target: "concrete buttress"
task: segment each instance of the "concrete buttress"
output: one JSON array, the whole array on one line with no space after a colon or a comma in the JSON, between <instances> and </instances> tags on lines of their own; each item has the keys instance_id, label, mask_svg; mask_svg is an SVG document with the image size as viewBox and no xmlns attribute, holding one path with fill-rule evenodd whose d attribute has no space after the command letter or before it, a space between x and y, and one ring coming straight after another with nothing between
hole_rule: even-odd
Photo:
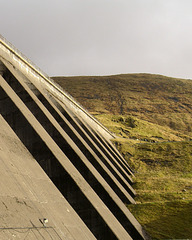
<instances>
[{"instance_id":1,"label":"concrete buttress","mask_svg":"<svg viewBox=\"0 0 192 240\"><path fill-rule=\"evenodd\" d=\"M1 35L0 40L0 141L1 182L0 207L3 216L0 220L0 239L7 239L83 239L131 239L142 240L147 238L144 230L127 208L125 204L135 204L135 192L131 185L133 173L127 163L109 140L116 137L111 133L68 94L5 39Z\"/></svg>"}]
</instances>

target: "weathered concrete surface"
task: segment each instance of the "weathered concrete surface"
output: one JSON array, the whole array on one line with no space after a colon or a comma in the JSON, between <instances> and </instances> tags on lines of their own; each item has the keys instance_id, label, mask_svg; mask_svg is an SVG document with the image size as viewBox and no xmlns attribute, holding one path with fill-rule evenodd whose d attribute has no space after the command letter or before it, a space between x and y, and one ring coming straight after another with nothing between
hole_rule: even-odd
<instances>
[{"instance_id":1,"label":"weathered concrete surface","mask_svg":"<svg viewBox=\"0 0 192 240\"><path fill-rule=\"evenodd\" d=\"M131 203L135 203L135 202L131 196L126 191L113 176L105 165L103 165L100 159L95 154L90 147L81 136L73 127L67 119L63 116L63 120L67 124L71 131L69 132L72 134L67 134L57 121L54 118L41 102L35 94L29 87L28 84L27 79L21 76L17 73L13 67L8 64L6 64L13 73L14 75L21 84L29 94L39 107L44 113L50 121L55 128L56 129L60 132L63 137L72 148L82 160L89 169L103 186L106 190L106 191L110 193L111 191L111 196L113 197L113 190L108 185L99 173L92 165L85 155L88 150L91 154L92 152L92 158L94 158L101 166L113 179L116 183L116 185L110 186L114 188L113 189L117 186L118 190L124 192L124 197L123 202ZM133 196L135 193L132 187L127 183L128 187L129 185L130 192L131 192ZM85 154L81 151L81 148L84 148L85 152ZM48 98L47 97L47 101L54 107ZM75 136L76 141L72 141ZM80 147L78 143L82 143ZM106 178L106 175L102 176ZM77 141L78 147L76 144ZM72 139L72 135L74 136ZM116 198L115 194L114 198Z\"/></svg>"},{"instance_id":2,"label":"weathered concrete surface","mask_svg":"<svg viewBox=\"0 0 192 240\"><path fill-rule=\"evenodd\" d=\"M3 118L0 115L0 180L0 239L26 239L39 239L95 239L94 237L65 199L40 167L36 161L27 150ZM45 228L40 220L45 218L47 218L48 222Z\"/></svg>"},{"instance_id":3,"label":"weathered concrete surface","mask_svg":"<svg viewBox=\"0 0 192 240\"><path fill-rule=\"evenodd\" d=\"M145 239L145 232L123 203L135 203L133 198L136 193L131 186L132 181L131 177L132 171L119 153L114 148L108 140L114 136L99 123L53 82L9 44L0 39L0 114L5 125L9 124L7 132L9 138L9 131L17 135L17 145L23 147L36 165L29 169L33 172L39 172L39 179L42 172L52 187L45 186L45 181L40 181L34 177L29 179L25 176L26 182L20 177L30 165L27 158L20 156L28 167L24 168L25 164L15 163L19 168L16 188L23 188L23 184L27 188L26 192L35 193L40 202L26 198L22 195L17 194L11 189L14 184L15 175L10 178L11 199L9 190L4 186L3 191L7 205L2 205L6 214L10 206L9 201L13 207L10 211L11 221L18 222L13 211L18 211L20 215L27 209L33 209L34 201L37 209L27 215L31 226L26 227L21 219L20 225L15 227L15 231L21 230L26 233L26 237L30 239L34 236L38 239L49 239L48 237L55 239L96 239ZM6 168L11 154L7 153L2 159ZM43 213L37 225L35 211ZM49 221L45 227L42 221L43 218L55 219L53 222ZM13 145L13 155L18 155L16 146ZM1 232L9 231L14 227L8 227ZM8 225L10 219L5 219L4 224ZM48 211L46 216L45 201ZM55 190L59 196L53 195ZM9 178L2 174L3 179ZM82 234L77 233L81 228ZM11 146L7 145L8 152ZM75 222L75 226L70 223Z\"/></svg>"},{"instance_id":4,"label":"weathered concrete surface","mask_svg":"<svg viewBox=\"0 0 192 240\"><path fill-rule=\"evenodd\" d=\"M63 167L73 179L78 186L94 207L97 210L111 230L113 231L114 235L121 239L128 239L129 235L117 220L108 209L98 196L89 185L67 157L61 150L58 146L46 131L43 127L20 99L14 91L10 87L4 79L0 75L0 84L1 86L8 96L17 107L27 120L36 132L46 144L47 146L53 154Z\"/></svg>"}]
</instances>

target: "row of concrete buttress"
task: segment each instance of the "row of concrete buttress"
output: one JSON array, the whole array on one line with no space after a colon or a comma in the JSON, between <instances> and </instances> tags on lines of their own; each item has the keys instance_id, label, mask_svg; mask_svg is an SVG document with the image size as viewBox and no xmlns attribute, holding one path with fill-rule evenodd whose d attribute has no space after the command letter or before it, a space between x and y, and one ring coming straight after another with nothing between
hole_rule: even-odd
<instances>
[{"instance_id":1,"label":"row of concrete buttress","mask_svg":"<svg viewBox=\"0 0 192 240\"><path fill-rule=\"evenodd\" d=\"M0 208L1 212L0 225L0 239L5 240L10 239L44 239L48 240L55 239L65 239L69 240L80 239L96 239L62 195L42 169L34 158L30 154L10 127L5 120L6 118L13 129L24 128L23 134L25 134L28 142L33 141L28 134L26 126L22 126L23 122L22 118L20 119L17 113L18 110L14 104L8 97L6 92L0 87L0 127L0 166L1 164L0 173ZM3 82L1 81L0 86L2 86Z\"/></svg>"},{"instance_id":2,"label":"row of concrete buttress","mask_svg":"<svg viewBox=\"0 0 192 240\"><path fill-rule=\"evenodd\" d=\"M14 106L14 120L11 113L3 115L4 117L28 149L41 166L52 181L60 191L93 234L98 239L144 239L143 231L141 227L123 203L134 203L134 198L135 193L131 185L131 171L119 154L106 139L105 139L81 118L78 117L69 107L67 103L58 99L56 94L51 93L49 89L39 82L34 78L25 76L4 59L1 60L6 68L1 79L1 87L7 97L10 106Z\"/></svg>"},{"instance_id":3,"label":"row of concrete buttress","mask_svg":"<svg viewBox=\"0 0 192 240\"><path fill-rule=\"evenodd\" d=\"M0 209L1 213L0 224L0 239L3 240L21 239L40 240L57 240L65 239L69 240L80 239L84 239L88 240L92 239L96 239L69 204L54 185L36 161L27 150L11 128L6 122L0 114L0 181Z\"/></svg>"}]
</instances>

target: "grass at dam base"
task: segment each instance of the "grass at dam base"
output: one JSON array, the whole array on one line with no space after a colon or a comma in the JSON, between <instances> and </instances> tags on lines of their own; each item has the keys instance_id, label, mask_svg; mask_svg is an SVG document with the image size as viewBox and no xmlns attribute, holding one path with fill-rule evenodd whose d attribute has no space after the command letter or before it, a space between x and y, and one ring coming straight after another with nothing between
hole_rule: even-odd
<instances>
[{"instance_id":1,"label":"grass at dam base","mask_svg":"<svg viewBox=\"0 0 192 240\"><path fill-rule=\"evenodd\" d=\"M147 231L153 239L189 239L192 235L192 204L192 140L185 140L186 136L180 136L170 129L165 131L164 127L158 127L154 124L150 127L151 133L145 126L145 121L141 121L136 118L130 117L134 119L135 126L130 127L130 122L125 120L131 116L97 115L98 119L119 137L113 141L133 170L135 177L133 186L137 193L136 200L137 205L127 205L129 209L141 224ZM146 129L145 133L142 129ZM155 138L151 136L156 136Z\"/></svg>"}]
</instances>

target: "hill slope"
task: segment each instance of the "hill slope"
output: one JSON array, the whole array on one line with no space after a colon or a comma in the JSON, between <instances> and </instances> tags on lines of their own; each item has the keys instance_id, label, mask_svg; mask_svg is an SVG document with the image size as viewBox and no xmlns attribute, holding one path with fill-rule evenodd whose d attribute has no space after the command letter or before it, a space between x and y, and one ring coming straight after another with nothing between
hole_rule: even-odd
<instances>
[{"instance_id":1,"label":"hill slope","mask_svg":"<svg viewBox=\"0 0 192 240\"><path fill-rule=\"evenodd\" d=\"M168 126L173 129L181 131L184 133L192 133L192 81L180 79L171 78L159 75L145 74L129 74L125 75L88 77L54 77L53 79L59 84L93 114L109 113L125 115L127 114L132 115L144 120L164 126Z\"/></svg>"},{"instance_id":2,"label":"hill slope","mask_svg":"<svg viewBox=\"0 0 192 240\"><path fill-rule=\"evenodd\" d=\"M135 172L135 180L134 187L137 192L136 200L137 204L128 206L138 220L146 229L152 237L152 239L188 239L192 237L192 230L190 227L192 224L191 210L192 202L192 140L192 80L175 79L157 75L143 74L130 74L124 75L97 77L58 77L54 78L60 85L92 113L102 123L111 131L115 133L117 137L113 142Z\"/></svg>"}]
</instances>

